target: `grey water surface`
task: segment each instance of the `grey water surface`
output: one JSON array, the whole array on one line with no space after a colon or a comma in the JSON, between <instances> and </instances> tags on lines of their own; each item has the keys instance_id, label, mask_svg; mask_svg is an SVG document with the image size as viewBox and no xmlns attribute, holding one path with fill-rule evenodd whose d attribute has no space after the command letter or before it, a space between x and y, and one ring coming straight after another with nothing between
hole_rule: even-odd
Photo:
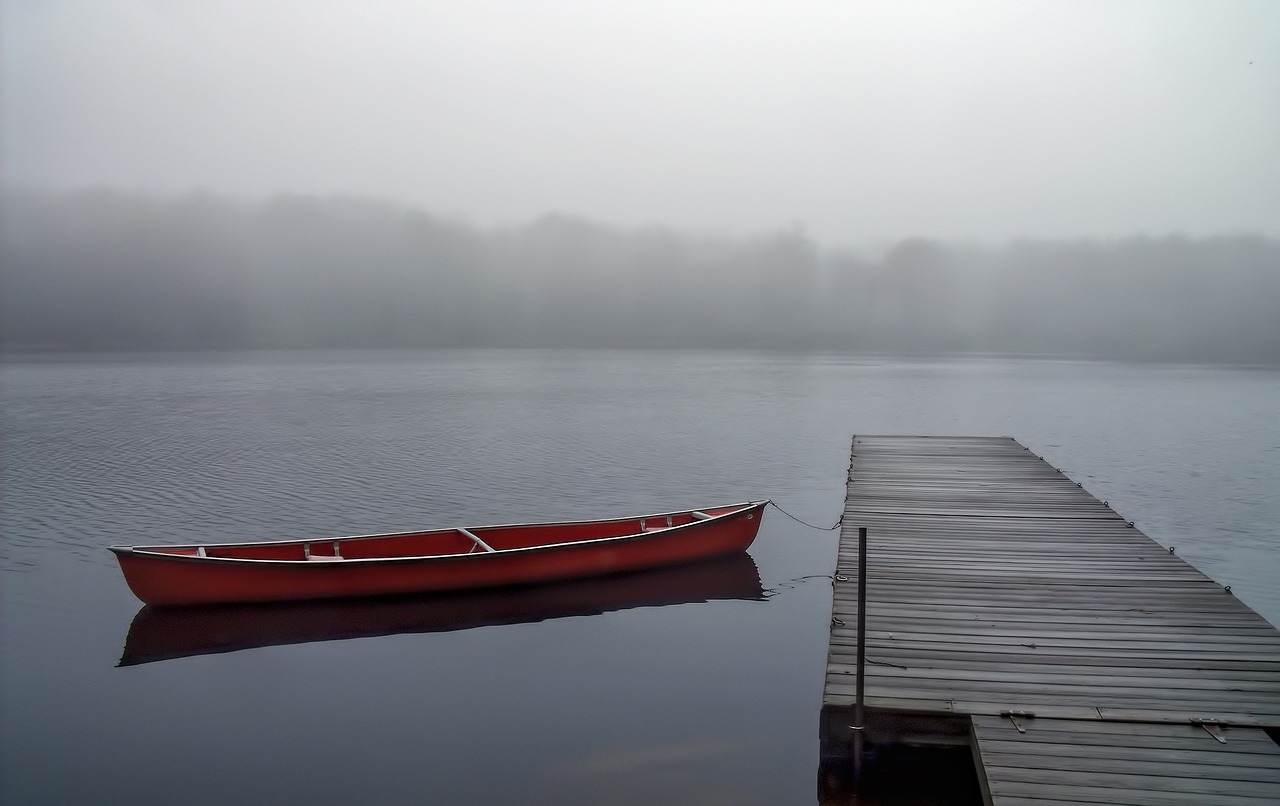
<instances>
[{"instance_id":1,"label":"grey water surface","mask_svg":"<svg viewBox=\"0 0 1280 806\"><path fill-rule=\"evenodd\" d=\"M108 544L269 539L642 513L768 497L805 520L830 526L840 514L850 439L854 433L1013 435L1273 622L1280 616L1280 370L997 359L916 361L757 352L474 351L10 358L0 369L3 427L0 523L0 801L7 803L353 803L812 803L836 533L811 530L772 510L764 519L741 595L697 587L570 612L554 609L448 625L412 623L414 603L352 611L368 622L339 635L302 631L292 641L236 643L229 634L271 621L253 614L211 626L180 622L169 639L212 642L214 650L118 667L126 646L149 622L122 581Z\"/></svg>"}]
</instances>

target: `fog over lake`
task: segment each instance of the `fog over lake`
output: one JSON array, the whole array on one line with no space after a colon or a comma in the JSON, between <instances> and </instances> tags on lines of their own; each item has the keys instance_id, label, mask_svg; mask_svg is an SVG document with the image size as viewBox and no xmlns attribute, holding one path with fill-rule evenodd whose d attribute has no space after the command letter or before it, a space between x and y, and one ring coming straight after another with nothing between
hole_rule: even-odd
<instances>
[{"instance_id":1,"label":"fog over lake","mask_svg":"<svg viewBox=\"0 0 1280 806\"><path fill-rule=\"evenodd\" d=\"M1280 6L1266 0L1143 3L886 0L807 3L658 0L625 4L556 0L534 3L410 2L406 0L190 3L143 0L3 0L0 11L0 170L7 185L68 190L97 186L168 196L202 190L256 200L282 192L384 198L487 228L520 226L552 211L632 228L661 225L740 238L801 224L824 246L853 247L918 237L1000 243L1016 238L1056 239L1280 234Z\"/></svg>"},{"instance_id":2,"label":"fog over lake","mask_svg":"<svg viewBox=\"0 0 1280 806\"><path fill-rule=\"evenodd\" d=\"M1000 247L967 246L916 238L900 242L877 255L826 249L798 227L741 239L692 235L667 228L624 229L565 215L548 215L525 226L488 230L444 220L418 210L367 200L283 196L252 204L208 196L161 199L101 191L61 195L17 193L5 197L1 248L5 258L4 341L9 348L80 350L498 346L767 348L904 353L988 352L1133 359L1270 363L1280 361L1280 242L1256 236L1014 242Z\"/></svg>"},{"instance_id":3,"label":"fog over lake","mask_svg":"<svg viewBox=\"0 0 1280 806\"><path fill-rule=\"evenodd\" d=\"M816 531L843 511L851 435L1011 435L1272 622L1280 620L1280 2L1136 3L1040 1L596 2L0 0L0 801L7 803L580 803L765 804L813 802L838 532ZM771 497L801 521L769 509L749 554L698 567L453 596L178 611L140 607L106 546L279 539L668 512ZM904 777L946 790L933 765Z\"/></svg>"},{"instance_id":4,"label":"fog over lake","mask_svg":"<svg viewBox=\"0 0 1280 806\"><path fill-rule=\"evenodd\" d=\"M1259 364L1280 361L1280 6L1265 2L1135 4L876 2L792 8L784 3L644 3L617 7L567 0L532 5L404 2L228 4L0 0L0 285L5 350L122 350L507 346L763 348L894 354L987 353Z\"/></svg>"}]
</instances>

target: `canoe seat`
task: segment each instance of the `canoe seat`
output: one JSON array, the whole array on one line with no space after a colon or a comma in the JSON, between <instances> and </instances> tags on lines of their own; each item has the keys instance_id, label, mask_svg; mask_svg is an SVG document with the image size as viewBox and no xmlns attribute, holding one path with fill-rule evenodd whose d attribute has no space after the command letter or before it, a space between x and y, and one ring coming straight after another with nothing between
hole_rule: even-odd
<instances>
[{"instance_id":1,"label":"canoe seat","mask_svg":"<svg viewBox=\"0 0 1280 806\"><path fill-rule=\"evenodd\" d=\"M671 515L665 516L665 523L659 523L657 526L649 525L647 518L641 518L640 523L641 531L647 533L663 531L673 526Z\"/></svg>"},{"instance_id":2,"label":"canoe seat","mask_svg":"<svg viewBox=\"0 0 1280 806\"><path fill-rule=\"evenodd\" d=\"M311 553L311 543L303 543L304 559L310 561L333 561L342 560L343 558L340 554L339 545L339 541L332 541L332 554L328 555L316 555Z\"/></svg>"}]
</instances>

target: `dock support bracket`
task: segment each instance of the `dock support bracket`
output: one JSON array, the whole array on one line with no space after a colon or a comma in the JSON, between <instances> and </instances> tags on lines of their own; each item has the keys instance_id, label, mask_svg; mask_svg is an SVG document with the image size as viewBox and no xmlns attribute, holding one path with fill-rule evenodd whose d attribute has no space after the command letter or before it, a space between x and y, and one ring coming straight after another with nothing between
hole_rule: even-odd
<instances>
[{"instance_id":1,"label":"dock support bracket","mask_svg":"<svg viewBox=\"0 0 1280 806\"><path fill-rule=\"evenodd\" d=\"M1032 712L1023 710L1005 710L1000 712L1000 717L1007 717L1020 734L1026 734L1026 725L1022 720L1034 719L1036 715Z\"/></svg>"},{"instance_id":2,"label":"dock support bracket","mask_svg":"<svg viewBox=\"0 0 1280 806\"><path fill-rule=\"evenodd\" d=\"M1222 724L1220 720L1211 718L1191 718L1190 723L1201 727L1218 742L1223 744L1227 743L1225 736L1223 736L1220 729Z\"/></svg>"}]
</instances>

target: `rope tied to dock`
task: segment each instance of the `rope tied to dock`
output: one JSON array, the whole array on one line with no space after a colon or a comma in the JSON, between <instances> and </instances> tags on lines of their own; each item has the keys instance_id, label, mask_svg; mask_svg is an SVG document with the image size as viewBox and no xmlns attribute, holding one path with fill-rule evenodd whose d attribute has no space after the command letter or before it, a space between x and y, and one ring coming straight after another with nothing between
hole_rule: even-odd
<instances>
[{"instance_id":1,"label":"rope tied to dock","mask_svg":"<svg viewBox=\"0 0 1280 806\"><path fill-rule=\"evenodd\" d=\"M843 521L843 514L831 527L825 527L816 525L803 520L788 512L778 505L771 498L766 502L780 512L793 520L809 528L821 531L832 531L840 527Z\"/></svg>"}]
</instances>

